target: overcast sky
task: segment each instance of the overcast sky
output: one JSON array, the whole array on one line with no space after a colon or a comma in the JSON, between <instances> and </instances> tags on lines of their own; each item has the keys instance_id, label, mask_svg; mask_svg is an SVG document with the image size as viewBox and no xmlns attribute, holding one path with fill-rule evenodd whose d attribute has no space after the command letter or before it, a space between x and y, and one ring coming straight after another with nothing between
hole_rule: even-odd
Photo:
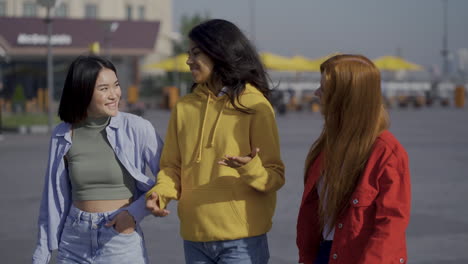
<instances>
[{"instance_id":1,"label":"overcast sky","mask_svg":"<svg viewBox=\"0 0 468 264\"><path fill-rule=\"evenodd\" d=\"M382 55L395 55L399 53L410 61L427 66L441 63L441 57L443 26L443 7L442 0L173 0L174 30L178 31L181 15L186 14L203 13L208 12L212 18L222 18L235 22L250 38L254 28L256 46L259 51L267 51L286 56L301 55L312 58L316 58L330 53L339 52L361 53L372 59ZM449 49L454 52L462 48L468 48L468 0L448 0L448 15ZM251 26L251 5L255 2L255 27Z\"/></svg>"}]
</instances>

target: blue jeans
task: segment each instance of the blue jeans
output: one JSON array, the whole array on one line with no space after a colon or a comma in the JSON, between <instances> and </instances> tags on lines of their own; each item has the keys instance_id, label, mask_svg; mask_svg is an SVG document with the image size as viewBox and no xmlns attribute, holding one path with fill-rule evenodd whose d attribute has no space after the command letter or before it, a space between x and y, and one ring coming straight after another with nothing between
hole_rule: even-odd
<instances>
[{"instance_id":1,"label":"blue jeans","mask_svg":"<svg viewBox=\"0 0 468 264\"><path fill-rule=\"evenodd\" d=\"M328 264L331 250L332 245L332 241L328 240L327 240L320 242L320 246L318 254L316 259L314 262L314 264Z\"/></svg>"},{"instance_id":2,"label":"blue jeans","mask_svg":"<svg viewBox=\"0 0 468 264\"><path fill-rule=\"evenodd\" d=\"M95 264L100 263L148 263L147 256L143 235L138 224L135 232L128 234L119 233L112 227L108 227L104 226L107 221L111 220L115 211L99 213L90 213L82 211L72 205L66 220L58 248L57 263L91 263Z\"/></svg>"},{"instance_id":3,"label":"blue jeans","mask_svg":"<svg viewBox=\"0 0 468 264\"><path fill-rule=\"evenodd\" d=\"M269 255L268 243L266 234L258 236L243 238L243 239L219 241L205 242L195 242L184 240L184 248L186 264L264 264L268 263Z\"/></svg>"}]
</instances>

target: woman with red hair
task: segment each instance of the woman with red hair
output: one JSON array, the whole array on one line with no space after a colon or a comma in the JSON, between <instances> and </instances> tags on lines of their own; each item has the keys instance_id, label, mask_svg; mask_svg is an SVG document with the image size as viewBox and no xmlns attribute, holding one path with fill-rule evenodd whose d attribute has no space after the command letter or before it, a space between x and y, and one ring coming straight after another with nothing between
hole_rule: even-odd
<instances>
[{"instance_id":1,"label":"woman with red hair","mask_svg":"<svg viewBox=\"0 0 468 264\"><path fill-rule=\"evenodd\" d=\"M380 72L370 60L361 55L337 55L324 62L321 66L321 85L315 94L320 98L324 120L324 126L321 134L311 147L306 159L305 170L305 186L297 224L297 243L299 251L299 263L319 264L325 263L366 264L407 263L406 245L406 231L410 215L410 177L407 152L388 129L389 125L388 115L382 103Z\"/></svg>"}]
</instances>

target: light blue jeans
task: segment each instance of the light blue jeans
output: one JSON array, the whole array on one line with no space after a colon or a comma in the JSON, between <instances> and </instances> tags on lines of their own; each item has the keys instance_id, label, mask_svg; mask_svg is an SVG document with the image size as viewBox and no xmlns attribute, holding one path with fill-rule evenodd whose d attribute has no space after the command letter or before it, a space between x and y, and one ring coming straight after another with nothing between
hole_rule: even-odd
<instances>
[{"instance_id":1,"label":"light blue jeans","mask_svg":"<svg viewBox=\"0 0 468 264\"><path fill-rule=\"evenodd\" d=\"M128 234L119 233L112 227L106 227L105 223L111 219L116 211L99 213L90 213L82 211L72 205L66 220L58 248L57 263L61 264L70 263L91 263L95 264L122 263L148 263L146 250L143 235L138 224L135 232Z\"/></svg>"},{"instance_id":2,"label":"light blue jeans","mask_svg":"<svg viewBox=\"0 0 468 264\"><path fill-rule=\"evenodd\" d=\"M243 239L220 241L204 242L196 242L184 240L184 247L186 264L264 264L268 263L269 255L268 243L266 234L258 236L243 238Z\"/></svg>"}]
</instances>

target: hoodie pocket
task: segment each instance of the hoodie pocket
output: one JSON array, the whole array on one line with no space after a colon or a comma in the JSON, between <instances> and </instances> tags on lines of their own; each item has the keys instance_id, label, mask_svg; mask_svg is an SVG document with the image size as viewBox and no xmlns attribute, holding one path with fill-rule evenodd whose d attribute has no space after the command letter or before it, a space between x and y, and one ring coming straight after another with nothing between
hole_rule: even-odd
<instances>
[{"instance_id":1,"label":"hoodie pocket","mask_svg":"<svg viewBox=\"0 0 468 264\"><path fill-rule=\"evenodd\" d=\"M185 239L194 236L196 238L228 239L232 236L241 236L247 234L248 227L244 217L241 217L246 213L240 211L240 207L235 200L232 189L193 189L191 190L184 190L179 201L178 214L181 221L181 232Z\"/></svg>"}]
</instances>

